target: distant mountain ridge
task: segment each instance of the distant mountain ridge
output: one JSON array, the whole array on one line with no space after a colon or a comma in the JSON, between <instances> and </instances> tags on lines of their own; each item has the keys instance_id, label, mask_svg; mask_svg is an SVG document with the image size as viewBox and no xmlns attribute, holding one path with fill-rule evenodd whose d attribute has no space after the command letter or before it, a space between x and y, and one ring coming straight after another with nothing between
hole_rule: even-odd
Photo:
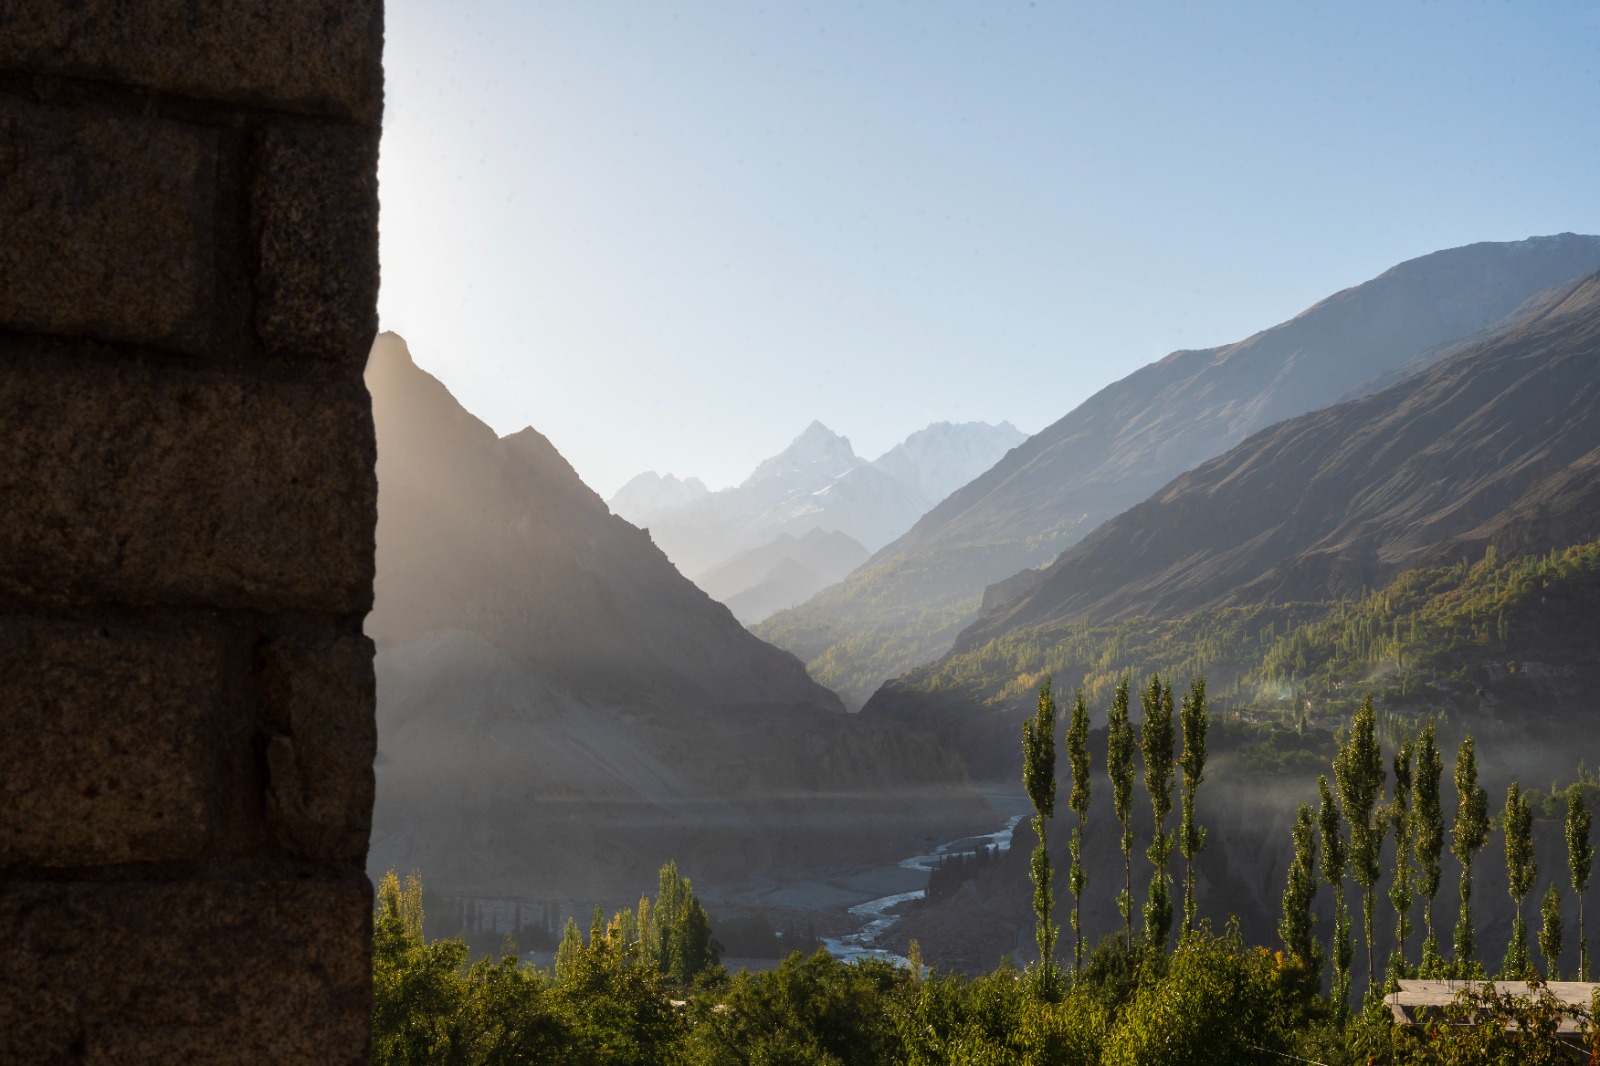
<instances>
[{"instance_id":1,"label":"distant mountain ridge","mask_svg":"<svg viewBox=\"0 0 1600 1066\"><path fill-rule=\"evenodd\" d=\"M701 480L695 477L680 479L671 474L661 475L652 470L636 476L623 485L607 503L613 513L638 526L647 526L654 515L707 495L709 491Z\"/></svg>"},{"instance_id":2,"label":"distant mountain ridge","mask_svg":"<svg viewBox=\"0 0 1600 1066\"><path fill-rule=\"evenodd\" d=\"M845 577L868 558L868 550L842 532L814 528L799 539L785 532L766 545L743 552L700 576L697 583L706 593L726 604L740 622L750 624L807 599L821 589Z\"/></svg>"},{"instance_id":3,"label":"distant mountain ridge","mask_svg":"<svg viewBox=\"0 0 1600 1066\"><path fill-rule=\"evenodd\" d=\"M979 612L984 588L1029 568L1044 565L1102 523L1137 503L1180 473L1228 449L1259 429L1381 384L1406 363L1522 315L1529 297L1600 267L1600 237L1565 234L1510 243L1481 243L1409 260L1369 281L1337 293L1285 322L1234 344L1211 349L1178 351L1115 382L1005 456L995 466L947 498L843 583L757 627L758 634L798 654L816 675L856 707L883 681L942 654Z\"/></svg>"},{"instance_id":4,"label":"distant mountain ridge","mask_svg":"<svg viewBox=\"0 0 1600 1066\"><path fill-rule=\"evenodd\" d=\"M938 423L916 432L874 463L857 457L848 439L815 420L782 451L760 462L739 486L708 494L699 479L645 474L634 478L608 502L615 513L649 529L654 540L685 574L698 581L736 557L787 535L798 540L814 530L841 533L872 552L902 533L949 490L971 478L1026 438L1011 423ZM730 588L724 580L705 588L724 601L754 586Z\"/></svg>"},{"instance_id":5,"label":"distant mountain ridge","mask_svg":"<svg viewBox=\"0 0 1600 1066\"><path fill-rule=\"evenodd\" d=\"M958 651L1016 627L1141 615L1168 616L1211 606L1353 598L1407 569L1481 555L1486 544L1512 554L1561 547L1600 534L1600 279L1600 272L1577 282L1512 328L1377 393L1276 424L1170 483L1151 498L1106 523L1044 570L1026 575L992 596L992 610L956 641Z\"/></svg>"}]
</instances>

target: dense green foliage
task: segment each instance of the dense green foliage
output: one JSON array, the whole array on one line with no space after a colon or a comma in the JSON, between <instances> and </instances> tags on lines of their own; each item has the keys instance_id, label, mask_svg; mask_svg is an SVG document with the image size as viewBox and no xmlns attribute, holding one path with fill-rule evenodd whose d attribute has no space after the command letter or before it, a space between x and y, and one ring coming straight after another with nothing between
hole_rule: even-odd
<instances>
[{"instance_id":1,"label":"dense green foliage","mask_svg":"<svg viewBox=\"0 0 1600 1066\"><path fill-rule=\"evenodd\" d=\"M1008 964L976 979L928 971L914 942L907 966L877 959L842 964L824 952L794 953L770 972L729 975L720 967L707 915L673 862L661 868L658 895L605 920L598 908L586 938L569 918L551 971L523 965L509 942L501 957L473 961L463 940L425 938L422 885L390 875L380 885L374 925L374 1060L380 1063L733 1064L868 1064L1147 1064L1315 1062L1331 1065L1562 1062L1556 1029L1574 1014L1585 1052L1600 1053L1590 1017L1541 993L1531 959L1509 953L1501 977L1536 982L1527 996L1489 988L1466 992L1455 1006L1397 1027L1383 1002L1370 996L1353 1018L1347 1008L1352 942L1342 885L1348 875L1372 894L1355 858L1387 828L1425 854L1430 847L1422 816L1442 774L1429 723L1416 740L1402 736L1393 753L1396 796L1381 804L1384 751L1369 704L1342 735L1333 760L1338 789L1319 777L1320 810L1299 806L1280 928L1287 955L1248 945L1233 924L1218 935L1206 921L1187 926L1170 949L1166 933L1134 940L1122 932L1108 936L1068 974L1047 964L1020 971ZM1513 897L1526 896L1536 869L1530 827L1536 811L1567 819L1571 876L1587 878L1587 792L1597 784L1581 772L1576 788L1539 798L1512 785L1502 821ZM1198 786L1204 763L1174 758L1172 687L1155 676L1144 693L1145 776L1160 841L1176 769ZM1048 682L1024 733L1026 786L1041 821L1054 813L1056 706ZM1455 780L1463 790L1452 839L1462 848L1481 849L1490 833L1470 734L1462 744ZM1324 877L1335 889L1334 981L1326 997L1312 906L1318 886L1318 839ZM1542 901L1539 948L1552 981L1564 936L1559 890L1552 885ZM1088 780L1087 710L1076 698L1067 743L1076 778ZM1203 681L1185 697L1185 751L1203 752ZM1408 970L1407 901L1391 893L1402 928L1391 974ZM1055 943L1046 908L1040 945L1047 961ZM1408 844L1392 850L1401 872L1410 869L1412 849ZM1440 968L1457 977L1475 970L1467 959ZM1088 808L1087 785L1070 800L1080 814Z\"/></svg>"}]
</instances>

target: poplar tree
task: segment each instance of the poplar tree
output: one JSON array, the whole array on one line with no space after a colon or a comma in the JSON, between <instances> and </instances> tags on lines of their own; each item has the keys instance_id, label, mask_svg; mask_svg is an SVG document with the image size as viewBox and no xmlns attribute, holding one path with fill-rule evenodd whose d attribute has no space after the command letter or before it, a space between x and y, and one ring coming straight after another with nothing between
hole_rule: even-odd
<instances>
[{"instance_id":1,"label":"poplar tree","mask_svg":"<svg viewBox=\"0 0 1600 1066\"><path fill-rule=\"evenodd\" d=\"M1292 835L1294 853L1288 872L1287 883L1283 898L1283 915L1279 925L1279 934L1287 951L1308 974L1319 975L1321 964L1321 953L1314 936L1314 920L1312 908L1317 890L1315 824L1310 806L1303 803L1297 809Z\"/></svg>"},{"instance_id":2,"label":"poplar tree","mask_svg":"<svg viewBox=\"0 0 1600 1066\"><path fill-rule=\"evenodd\" d=\"M1396 913L1396 942L1390 963L1390 973L1397 978L1407 977L1406 948L1410 932L1410 914L1415 895L1412 866L1413 834L1413 813L1411 809L1413 751L1410 739L1403 741L1394 757L1392 766L1395 777L1394 795L1386 817L1393 828L1395 840L1395 869L1388 894Z\"/></svg>"},{"instance_id":3,"label":"poplar tree","mask_svg":"<svg viewBox=\"0 0 1600 1066\"><path fill-rule=\"evenodd\" d=\"M1349 865L1352 876L1363 889L1363 912L1368 961L1368 994L1373 990L1376 976L1374 952L1375 884L1381 872L1382 823L1376 819L1377 803L1386 778L1376 734L1375 712L1369 696L1353 719L1349 734L1335 761L1335 776L1344 815L1350 827Z\"/></svg>"},{"instance_id":4,"label":"poplar tree","mask_svg":"<svg viewBox=\"0 0 1600 1066\"><path fill-rule=\"evenodd\" d=\"M1182 806L1178 845L1185 860L1185 891L1182 933L1185 937L1194 929L1197 906L1194 871L1194 860L1205 845L1206 830L1198 824L1196 817L1196 793L1204 778L1208 724L1206 705L1205 677L1191 678L1189 689L1183 697L1181 718L1183 738L1183 749L1180 761L1182 776Z\"/></svg>"},{"instance_id":5,"label":"poplar tree","mask_svg":"<svg viewBox=\"0 0 1600 1066\"><path fill-rule=\"evenodd\" d=\"M1468 733L1460 743L1454 774L1454 782L1458 798L1457 813L1452 831L1451 852L1461 865L1459 916L1454 935L1452 970L1453 976L1463 978L1471 976L1474 947L1474 929L1470 907L1473 883L1471 870L1474 857L1487 843L1489 828L1486 791L1477 784L1477 772L1474 738Z\"/></svg>"},{"instance_id":6,"label":"poplar tree","mask_svg":"<svg viewBox=\"0 0 1600 1066\"><path fill-rule=\"evenodd\" d=\"M1058 929L1051 922L1053 899L1050 863L1047 848L1047 822L1053 815L1056 795L1055 756L1055 739L1056 706L1051 688L1051 679L1047 677L1040 688L1035 716L1023 723L1024 776L1025 789L1036 812L1032 822L1038 841L1031 858L1030 877L1034 887L1033 904L1036 917L1036 940L1040 954L1037 991L1042 998L1054 998L1058 992L1054 958L1054 951Z\"/></svg>"},{"instance_id":7,"label":"poplar tree","mask_svg":"<svg viewBox=\"0 0 1600 1066\"><path fill-rule=\"evenodd\" d=\"M1078 818L1070 840L1072 864L1069 876L1069 885L1074 897L1074 908L1071 921L1075 936L1074 955L1074 970L1082 969L1082 955L1081 898L1086 879L1082 859L1082 844L1091 798L1091 760L1088 746L1089 714L1081 685L1076 692L1066 737L1072 780L1069 805Z\"/></svg>"},{"instance_id":8,"label":"poplar tree","mask_svg":"<svg viewBox=\"0 0 1600 1066\"><path fill-rule=\"evenodd\" d=\"M1125 866L1125 884L1116 901L1125 925L1125 942L1131 947L1133 899L1131 889L1131 864L1133 837L1131 822L1133 793L1135 780L1133 728L1129 719L1129 702L1130 678L1125 674L1118 682L1108 717L1107 758L1107 771L1111 782L1114 813L1121 825L1121 845Z\"/></svg>"},{"instance_id":9,"label":"poplar tree","mask_svg":"<svg viewBox=\"0 0 1600 1066\"><path fill-rule=\"evenodd\" d=\"M1338 1018L1342 1023L1348 1012L1348 995L1351 982L1350 970L1353 954L1350 919L1344 895L1344 879L1348 858L1348 851L1341 826L1341 811L1325 775L1318 775L1319 800L1318 825L1324 859L1324 876L1334 892L1334 925L1330 947L1333 969L1331 993L1337 1006Z\"/></svg>"},{"instance_id":10,"label":"poplar tree","mask_svg":"<svg viewBox=\"0 0 1600 1066\"><path fill-rule=\"evenodd\" d=\"M1566 790L1567 812L1565 827L1569 864L1570 882L1578 903L1579 981L1589 981L1589 970L1587 961L1583 898L1591 874L1595 850L1590 841L1591 814L1586 807L1581 784L1575 782Z\"/></svg>"},{"instance_id":11,"label":"poplar tree","mask_svg":"<svg viewBox=\"0 0 1600 1066\"><path fill-rule=\"evenodd\" d=\"M1413 792L1412 817L1415 825L1414 842L1419 879L1418 887L1424 899L1425 936L1418 976L1433 977L1438 975L1443 963L1438 947L1433 921L1433 906L1441 881L1441 858L1444 834L1440 787L1442 775L1442 759L1437 744L1434 724L1431 720L1425 724L1418 737Z\"/></svg>"},{"instance_id":12,"label":"poplar tree","mask_svg":"<svg viewBox=\"0 0 1600 1066\"><path fill-rule=\"evenodd\" d=\"M1521 978L1529 975L1532 968L1527 945L1527 929L1522 910L1523 900L1531 889L1538 870L1534 857L1531 830L1532 822L1531 805L1514 780L1509 787L1503 817L1503 831L1508 877L1508 892L1516 904L1512 934L1502 966L1502 976L1509 978Z\"/></svg>"},{"instance_id":13,"label":"poplar tree","mask_svg":"<svg viewBox=\"0 0 1600 1066\"><path fill-rule=\"evenodd\" d=\"M1175 769L1174 750L1174 704L1170 684L1163 684L1157 675L1152 675L1149 687L1142 693L1143 717L1140 733L1140 744L1144 765L1144 782L1151 801L1154 817L1153 840L1146 854L1154 866L1147 902L1144 908L1145 937L1150 946L1166 949L1173 915L1167 868L1173 843L1173 836L1165 831L1164 822L1172 807L1172 789Z\"/></svg>"},{"instance_id":14,"label":"poplar tree","mask_svg":"<svg viewBox=\"0 0 1600 1066\"><path fill-rule=\"evenodd\" d=\"M1538 937L1539 949L1545 960L1546 981L1560 981L1559 960L1563 944L1563 935L1559 889L1553 882L1547 889L1541 908L1541 930Z\"/></svg>"}]
</instances>

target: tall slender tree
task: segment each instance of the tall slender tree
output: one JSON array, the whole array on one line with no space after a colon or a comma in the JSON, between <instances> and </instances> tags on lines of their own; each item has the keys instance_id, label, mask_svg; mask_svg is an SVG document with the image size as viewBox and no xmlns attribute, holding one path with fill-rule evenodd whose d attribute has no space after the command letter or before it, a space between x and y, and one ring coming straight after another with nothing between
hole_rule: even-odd
<instances>
[{"instance_id":1,"label":"tall slender tree","mask_svg":"<svg viewBox=\"0 0 1600 1066\"><path fill-rule=\"evenodd\" d=\"M1149 945L1165 949L1170 933L1173 914L1168 867L1174 836L1166 831L1164 822L1172 807L1172 789L1175 770L1174 747L1174 702L1170 684L1162 682L1157 674L1152 674L1149 686L1142 695L1144 717L1141 724L1140 743L1144 766L1144 781L1151 801L1154 818L1153 839L1147 854L1153 866L1148 898L1144 908L1145 936Z\"/></svg>"},{"instance_id":2,"label":"tall slender tree","mask_svg":"<svg viewBox=\"0 0 1600 1066\"><path fill-rule=\"evenodd\" d=\"M1341 1023L1347 1015L1353 952L1350 918L1344 895L1344 877L1348 861L1348 849L1342 827L1341 810L1325 775L1318 775L1319 805L1317 819L1324 858L1323 867L1324 877L1331 886L1334 896L1334 924L1330 949L1333 971L1331 991Z\"/></svg>"},{"instance_id":3,"label":"tall slender tree","mask_svg":"<svg viewBox=\"0 0 1600 1066\"><path fill-rule=\"evenodd\" d=\"M1088 746L1089 714L1081 685L1076 691L1066 735L1069 763L1072 775L1072 785L1069 797L1069 806L1078 817L1070 841L1072 864L1069 876L1069 884L1074 897L1074 907L1071 923L1075 935L1074 954L1074 970L1081 970L1083 955L1083 937L1081 921L1081 900L1086 877L1082 859L1083 838L1091 799L1091 760Z\"/></svg>"},{"instance_id":4,"label":"tall slender tree","mask_svg":"<svg viewBox=\"0 0 1600 1066\"><path fill-rule=\"evenodd\" d=\"M1057 711L1051 687L1051 679L1047 677L1040 687L1035 715L1024 723L1023 734L1024 763L1023 774L1025 789L1035 810L1033 825L1038 841L1031 858L1030 877L1034 887L1033 904L1036 917L1036 937L1040 958L1035 990L1042 998L1053 999L1058 995L1060 984L1055 964L1055 946L1059 929L1052 923L1053 897L1052 874L1047 847L1047 822L1053 817L1056 794L1055 730Z\"/></svg>"},{"instance_id":5,"label":"tall slender tree","mask_svg":"<svg viewBox=\"0 0 1600 1066\"><path fill-rule=\"evenodd\" d=\"M1508 788L1502 823L1508 876L1508 892L1515 904L1512 934L1502 967L1502 976L1509 978L1523 978L1533 971L1528 949L1526 924L1522 910L1523 901L1533 885L1538 869L1533 853L1531 805L1514 780Z\"/></svg>"},{"instance_id":6,"label":"tall slender tree","mask_svg":"<svg viewBox=\"0 0 1600 1066\"><path fill-rule=\"evenodd\" d=\"M1107 770L1111 783L1114 812L1121 826L1121 845L1125 866L1125 883L1117 898L1117 906L1125 924L1125 942L1131 946L1133 901L1131 886L1131 866L1133 839L1131 820L1135 777L1133 728L1129 720L1130 678L1125 675L1118 680L1108 717Z\"/></svg>"},{"instance_id":7,"label":"tall slender tree","mask_svg":"<svg viewBox=\"0 0 1600 1066\"><path fill-rule=\"evenodd\" d=\"M1591 815L1586 806L1582 785L1575 782L1566 791L1567 812L1565 829L1568 851L1570 882L1578 904L1578 932L1579 964L1578 981L1589 981L1589 975L1583 901L1594 859L1594 848L1590 841Z\"/></svg>"},{"instance_id":8,"label":"tall slender tree","mask_svg":"<svg viewBox=\"0 0 1600 1066\"><path fill-rule=\"evenodd\" d=\"M1388 809L1387 820L1393 828L1395 841L1394 873L1387 893L1396 913L1396 941L1389 968L1392 978L1408 977L1406 951L1411 927L1410 917L1415 895L1412 855L1414 845L1413 832L1412 789L1413 751L1412 740L1406 739L1401 744L1393 759L1392 766L1395 777L1393 798Z\"/></svg>"},{"instance_id":9,"label":"tall slender tree","mask_svg":"<svg viewBox=\"0 0 1600 1066\"><path fill-rule=\"evenodd\" d=\"M1345 743L1335 759L1335 775L1344 815L1350 827L1350 873L1363 890L1363 912L1368 964L1368 995L1372 993L1376 980L1374 943L1375 885L1381 872L1382 823L1377 817L1377 807L1385 779L1381 753L1376 735L1376 715L1369 696L1354 717Z\"/></svg>"},{"instance_id":10,"label":"tall slender tree","mask_svg":"<svg viewBox=\"0 0 1600 1066\"><path fill-rule=\"evenodd\" d=\"M1440 791L1442 760L1437 744L1435 724L1431 719L1423 727L1418 736L1413 791L1412 817L1415 825L1414 844L1418 874L1418 888L1424 899L1425 937L1418 976L1435 978L1440 972L1443 962L1438 946L1433 920L1434 901L1441 883L1444 828Z\"/></svg>"},{"instance_id":11,"label":"tall slender tree","mask_svg":"<svg viewBox=\"0 0 1600 1066\"><path fill-rule=\"evenodd\" d=\"M1195 928L1197 905L1194 868L1195 860L1205 843L1206 829L1198 824L1196 816L1196 797L1198 789L1204 778L1208 717L1206 706L1206 683L1203 675L1191 679L1189 687L1182 700L1181 716L1183 744L1180 766L1182 772L1181 801L1182 805L1179 835L1179 847L1185 861L1185 890L1182 934L1186 936Z\"/></svg>"},{"instance_id":12,"label":"tall slender tree","mask_svg":"<svg viewBox=\"0 0 1600 1066\"><path fill-rule=\"evenodd\" d=\"M1474 975L1474 926L1471 914L1472 866L1475 855L1487 844L1489 829L1486 792L1477 782L1477 771L1474 738L1468 732L1459 746L1453 781L1458 797L1457 813L1452 830L1451 850L1461 867L1459 916L1454 934L1452 975L1464 978Z\"/></svg>"},{"instance_id":13,"label":"tall slender tree","mask_svg":"<svg viewBox=\"0 0 1600 1066\"><path fill-rule=\"evenodd\" d=\"M1546 981L1560 981L1559 960L1563 945L1563 935L1560 894L1556 884L1552 883L1548 887L1541 906L1541 928L1538 938L1539 951L1545 960Z\"/></svg>"},{"instance_id":14,"label":"tall slender tree","mask_svg":"<svg viewBox=\"0 0 1600 1066\"><path fill-rule=\"evenodd\" d=\"M1321 952L1314 935L1314 918L1312 909L1317 891L1315 826L1311 808L1305 803L1298 807L1292 833L1294 854L1288 872L1279 932L1286 949L1297 964L1310 974L1318 975L1321 967Z\"/></svg>"}]
</instances>

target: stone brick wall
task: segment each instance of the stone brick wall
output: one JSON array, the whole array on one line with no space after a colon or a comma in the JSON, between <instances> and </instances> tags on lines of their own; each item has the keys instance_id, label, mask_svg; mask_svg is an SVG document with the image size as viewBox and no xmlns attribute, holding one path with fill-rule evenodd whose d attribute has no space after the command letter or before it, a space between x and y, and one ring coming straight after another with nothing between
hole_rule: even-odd
<instances>
[{"instance_id":1,"label":"stone brick wall","mask_svg":"<svg viewBox=\"0 0 1600 1066\"><path fill-rule=\"evenodd\" d=\"M0 1062L362 1062L369 1046L370 886L364 872L375 748L372 649L361 628L372 597L376 492L371 410L361 375L374 331L378 274L376 162L382 96L380 0L8 0L0 5Z\"/></svg>"}]
</instances>

